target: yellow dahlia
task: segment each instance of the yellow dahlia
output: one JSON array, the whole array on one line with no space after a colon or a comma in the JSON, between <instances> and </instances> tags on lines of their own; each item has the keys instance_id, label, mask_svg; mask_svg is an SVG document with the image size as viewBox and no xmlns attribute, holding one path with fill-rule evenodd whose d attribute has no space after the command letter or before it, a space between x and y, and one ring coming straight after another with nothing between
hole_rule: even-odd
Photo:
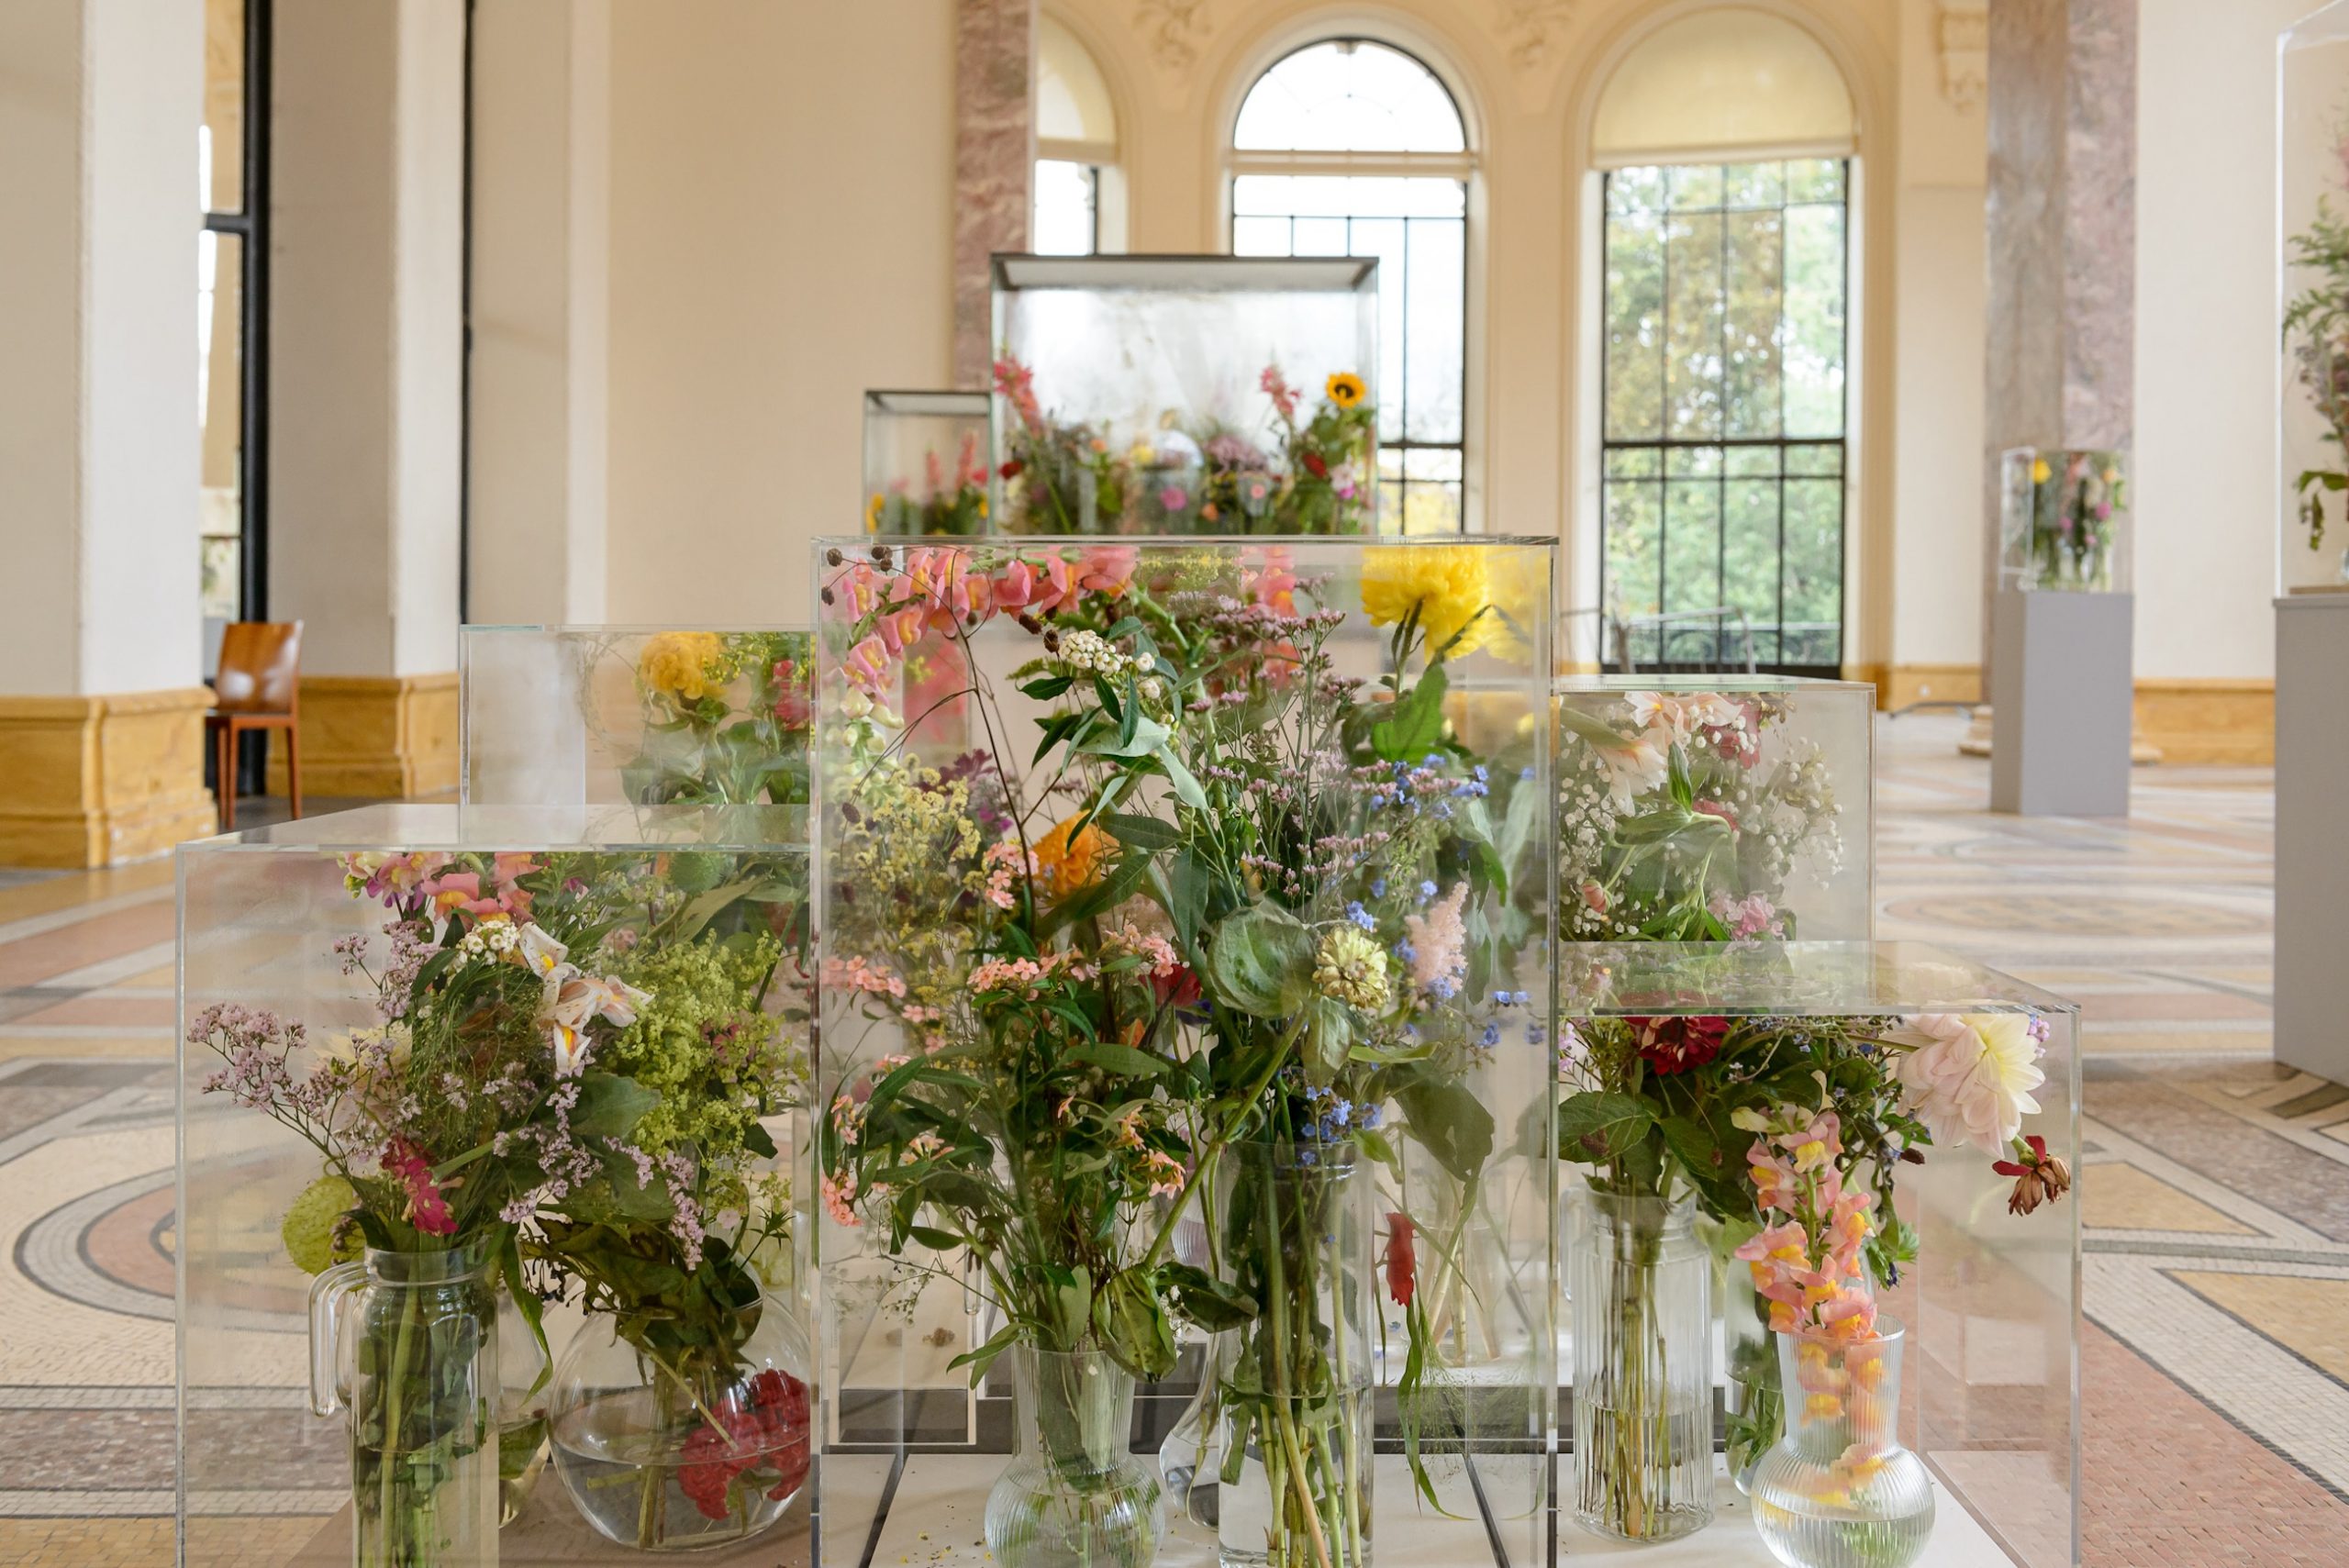
<instances>
[{"instance_id":1,"label":"yellow dahlia","mask_svg":"<svg viewBox=\"0 0 2349 1568\"><path fill-rule=\"evenodd\" d=\"M1458 657L1475 651L1486 641L1493 617L1483 613L1491 601L1486 548L1479 546L1385 546L1366 551L1362 580L1362 606L1374 625L1397 624L1417 609L1431 656Z\"/></svg>"}]
</instances>

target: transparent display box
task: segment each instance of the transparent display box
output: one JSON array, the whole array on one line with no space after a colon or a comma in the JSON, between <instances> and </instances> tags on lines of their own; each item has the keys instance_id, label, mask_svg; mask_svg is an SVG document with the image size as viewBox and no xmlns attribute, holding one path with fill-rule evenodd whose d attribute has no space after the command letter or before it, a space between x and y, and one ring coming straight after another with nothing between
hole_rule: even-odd
<instances>
[{"instance_id":1,"label":"transparent display box","mask_svg":"<svg viewBox=\"0 0 2349 1568\"><path fill-rule=\"evenodd\" d=\"M996 257L994 268L996 508L1007 534L1351 534L1375 531L1378 279L1375 259L1247 258L1205 256Z\"/></svg>"},{"instance_id":2,"label":"transparent display box","mask_svg":"<svg viewBox=\"0 0 2349 1568\"><path fill-rule=\"evenodd\" d=\"M1317 1529L1337 1561L1357 1562L1366 1529L1382 1561L1546 1562L1551 1359L1548 940L1551 852L1546 711L1553 540L1264 541L1221 539L870 547L864 539L821 542L818 750L823 1050L818 1062L824 1554L828 1562L1006 1554L995 1525L1038 1511L1012 1463L1036 1439L1009 1345L1096 1353L1105 1399L1138 1383L1134 1411L1063 1423L1100 1440L1058 1516L1098 1521L1103 1562L1141 1552L1133 1518L1164 1521L1157 1562L1202 1564L1278 1540L1304 1554ZM968 671L956 732L925 740L914 675L941 644Z\"/></svg>"},{"instance_id":3,"label":"transparent display box","mask_svg":"<svg viewBox=\"0 0 2349 1568\"><path fill-rule=\"evenodd\" d=\"M2280 37L2278 89L2279 298L2282 302L2278 495L2278 593L2349 592L2349 166L2342 153L2349 139L2349 3L2318 7Z\"/></svg>"},{"instance_id":4,"label":"transparent display box","mask_svg":"<svg viewBox=\"0 0 2349 1568\"><path fill-rule=\"evenodd\" d=\"M2020 1111L2019 1131L2077 1173L2080 1105L2076 1006L1939 950L1910 943L1619 944L1565 948L1561 976L1561 1146L1587 1134L1585 1159L1562 1158L1561 1251L1569 1266L1590 1248L1593 1173L1617 1175L1598 1156L1647 1140L1652 1124L1620 1110L1601 1132L1571 1102L1633 1049L1642 1060L1642 1105L1668 1110L1674 1077L1726 1068L1728 1077L1809 1087L1803 1116L1820 1108L1810 1067L1841 1059L1835 1081L1851 1085L1854 1050L1866 1041L1882 1062L1935 1049L1946 1062L1996 1041L2007 1065L2000 1080L2037 1108ZM2019 1180L1991 1169L1999 1154L1938 1124L1921 1164L1898 1163L1894 1209L1915 1232L1915 1261L1876 1294L1880 1314L1905 1328L1896 1442L1921 1460L1932 1484L1932 1515L1919 1563L1932 1568L2062 1568L2078 1562L2080 1240L2077 1192L2010 1213ZM1752 1473L1753 1497L1738 1495L1727 1451L1715 1458L1711 1519L1664 1556L1731 1568L1774 1563L1756 1524L1770 1522L1767 1458ZM1723 1407L1719 1430L1733 1448L1759 1397L1781 1396L1766 1329L1738 1329L1735 1312L1709 1351ZM1754 1228L1742 1132L1723 1118L1716 1132L1685 1128L1669 1135L1674 1155L1701 1162L1718 1146L1731 1174L1721 1203L1698 1198L1720 1251ZM1607 1548L1576 1517L1575 1390L1566 1389L1561 1423L1560 1550L1567 1557ZM1821 1520L1871 1518L1879 1499L1865 1486L1865 1466L1848 1494L1798 1507ZM1714 1291L1751 1300L1747 1264L1722 1255ZM1875 1122L1850 1088L1836 1099L1847 1144ZM1575 1346L1564 1367L1608 1365L1600 1346ZM1897 1532L1871 1523L1852 1539L1884 1545ZM1725 1111L1736 1089L1712 1089L1707 1097ZM1756 1039L1775 1040L1775 1056L1763 1064ZM1715 1214L1744 1220L1727 1237ZM1871 1181L1864 1163L1851 1178L1854 1187Z\"/></svg>"},{"instance_id":5,"label":"transparent display box","mask_svg":"<svg viewBox=\"0 0 2349 1568\"><path fill-rule=\"evenodd\" d=\"M807 799L806 746L812 676L808 632L782 626L739 628L495 625L463 627L461 635L461 800L503 805L791 805Z\"/></svg>"},{"instance_id":6,"label":"transparent display box","mask_svg":"<svg viewBox=\"0 0 2349 1568\"><path fill-rule=\"evenodd\" d=\"M811 988L806 973L806 849L805 831L797 808L536 808L390 805L184 844L179 851L179 1560L190 1565L351 1564L355 1518L377 1540L408 1542L365 1560L568 1564L634 1558L636 1532L715 1540L710 1562L807 1560L806 1233L774 1184L809 1147L803 1122ZM601 1397L643 1363L624 1344L613 1381L612 1316L580 1313L582 1281L629 1279L618 1252L588 1245L543 1318L551 1365L515 1305L498 1245L516 1221L527 1292L551 1288L550 1250L577 1247L592 1212L648 1267L673 1263L735 1304L700 1360L670 1351L708 1408L750 1415L760 1436L725 1473L675 1421L659 1428ZM725 1098L734 1120L696 1122L701 1161L688 1195L710 1205L694 1264L671 1200L646 1200L626 1149L661 1147L644 1118L646 1079L678 1117ZM589 1158L563 1189L524 1191L566 1084L573 1140ZM340 1278L332 1221L362 1189L373 1220L351 1244L386 1247ZM681 1439L639 1468L588 1461L629 1425ZM571 1485L580 1497L625 1499L622 1545L590 1526ZM323 1291L339 1331L313 1340L312 1300ZM317 1189L331 1161L357 1187ZM750 1184L734 1214L720 1173ZM740 1094L709 1089L722 1060Z\"/></svg>"},{"instance_id":7,"label":"transparent display box","mask_svg":"<svg viewBox=\"0 0 2349 1568\"><path fill-rule=\"evenodd\" d=\"M2132 562L2127 453L2116 450L2016 449L2000 454L2000 584L2011 589L2127 594L2132 590Z\"/></svg>"},{"instance_id":8,"label":"transparent display box","mask_svg":"<svg viewBox=\"0 0 2349 1568\"><path fill-rule=\"evenodd\" d=\"M966 537L989 531L989 397L984 393L876 390L865 392L863 406L863 518L868 532L884 535Z\"/></svg>"},{"instance_id":9,"label":"transparent display box","mask_svg":"<svg viewBox=\"0 0 2349 1568\"><path fill-rule=\"evenodd\" d=\"M1872 772L1873 685L1787 676L1574 676L1554 682L1559 813L1558 933L1566 941L1771 940L1857 940L1873 935Z\"/></svg>"}]
</instances>

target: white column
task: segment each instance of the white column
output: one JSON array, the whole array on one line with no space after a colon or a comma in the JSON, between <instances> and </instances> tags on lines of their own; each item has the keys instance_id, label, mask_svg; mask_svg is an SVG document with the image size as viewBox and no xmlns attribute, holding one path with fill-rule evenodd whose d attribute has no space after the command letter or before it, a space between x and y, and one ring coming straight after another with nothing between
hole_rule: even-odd
<instances>
[{"instance_id":1,"label":"white column","mask_svg":"<svg viewBox=\"0 0 2349 1568\"><path fill-rule=\"evenodd\" d=\"M605 618L608 407L611 17L609 0L479 0L473 15L473 177L469 618L477 622L594 622Z\"/></svg>"},{"instance_id":2,"label":"white column","mask_svg":"<svg viewBox=\"0 0 2349 1568\"><path fill-rule=\"evenodd\" d=\"M463 0L282 0L276 7L272 272L271 608L274 617L305 619L305 675L383 677L453 672L456 655L462 338Z\"/></svg>"}]
</instances>

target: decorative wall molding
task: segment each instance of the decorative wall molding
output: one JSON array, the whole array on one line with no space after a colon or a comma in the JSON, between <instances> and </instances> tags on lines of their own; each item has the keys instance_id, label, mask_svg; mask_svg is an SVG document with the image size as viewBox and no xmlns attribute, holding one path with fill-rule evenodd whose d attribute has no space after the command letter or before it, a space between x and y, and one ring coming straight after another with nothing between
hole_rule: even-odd
<instances>
[{"instance_id":1,"label":"decorative wall molding","mask_svg":"<svg viewBox=\"0 0 2349 1568\"><path fill-rule=\"evenodd\" d=\"M1521 73L1538 73L1562 61L1561 42L1574 14L1572 0L1497 0L1497 32L1512 69Z\"/></svg>"},{"instance_id":2,"label":"decorative wall molding","mask_svg":"<svg viewBox=\"0 0 2349 1568\"><path fill-rule=\"evenodd\" d=\"M1153 63L1176 75L1187 73L1195 64L1213 28L1207 0L1141 0L1133 16L1133 28L1143 39Z\"/></svg>"},{"instance_id":3,"label":"decorative wall molding","mask_svg":"<svg viewBox=\"0 0 2349 1568\"><path fill-rule=\"evenodd\" d=\"M1981 5L1943 5L1937 7L1935 44L1942 95L1961 111L1970 111L1982 106L1987 94L1988 69L1988 13Z\"/></svg>"}]
</instances>

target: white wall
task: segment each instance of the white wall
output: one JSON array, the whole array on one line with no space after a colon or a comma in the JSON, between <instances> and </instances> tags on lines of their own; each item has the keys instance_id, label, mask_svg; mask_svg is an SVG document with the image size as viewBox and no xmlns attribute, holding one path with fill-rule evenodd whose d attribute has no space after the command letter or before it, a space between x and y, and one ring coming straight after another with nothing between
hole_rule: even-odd
<instances>
[{"instance_id":1,"label":"white wall","mask_svg":"<svg viewBox=\"0 0 2349 1568\"><path fill-rule=\"evenodd\" d=\"M2273 674L2275 420L2277 416L2275 89L2277 33L2313 6L2310 0L2141 0L2134 486L2137 557L2136 673L2139 677L2266 677Z\"/></svg>"},{"instance_id":2,"label":"white wall","mask_svg":"<svg viewBox=\"0 0 2349 1568\"><path fill-rule=\"evenodd\" d=\"M796 620L810 616L808 541L818 534L860 529L862 389L945 386L950 367L953 37L952 0L870 0L837 5L706 0L690 6L617 6L613 36L609 617L618 622Z\"/></svg>"}]
</instances>

